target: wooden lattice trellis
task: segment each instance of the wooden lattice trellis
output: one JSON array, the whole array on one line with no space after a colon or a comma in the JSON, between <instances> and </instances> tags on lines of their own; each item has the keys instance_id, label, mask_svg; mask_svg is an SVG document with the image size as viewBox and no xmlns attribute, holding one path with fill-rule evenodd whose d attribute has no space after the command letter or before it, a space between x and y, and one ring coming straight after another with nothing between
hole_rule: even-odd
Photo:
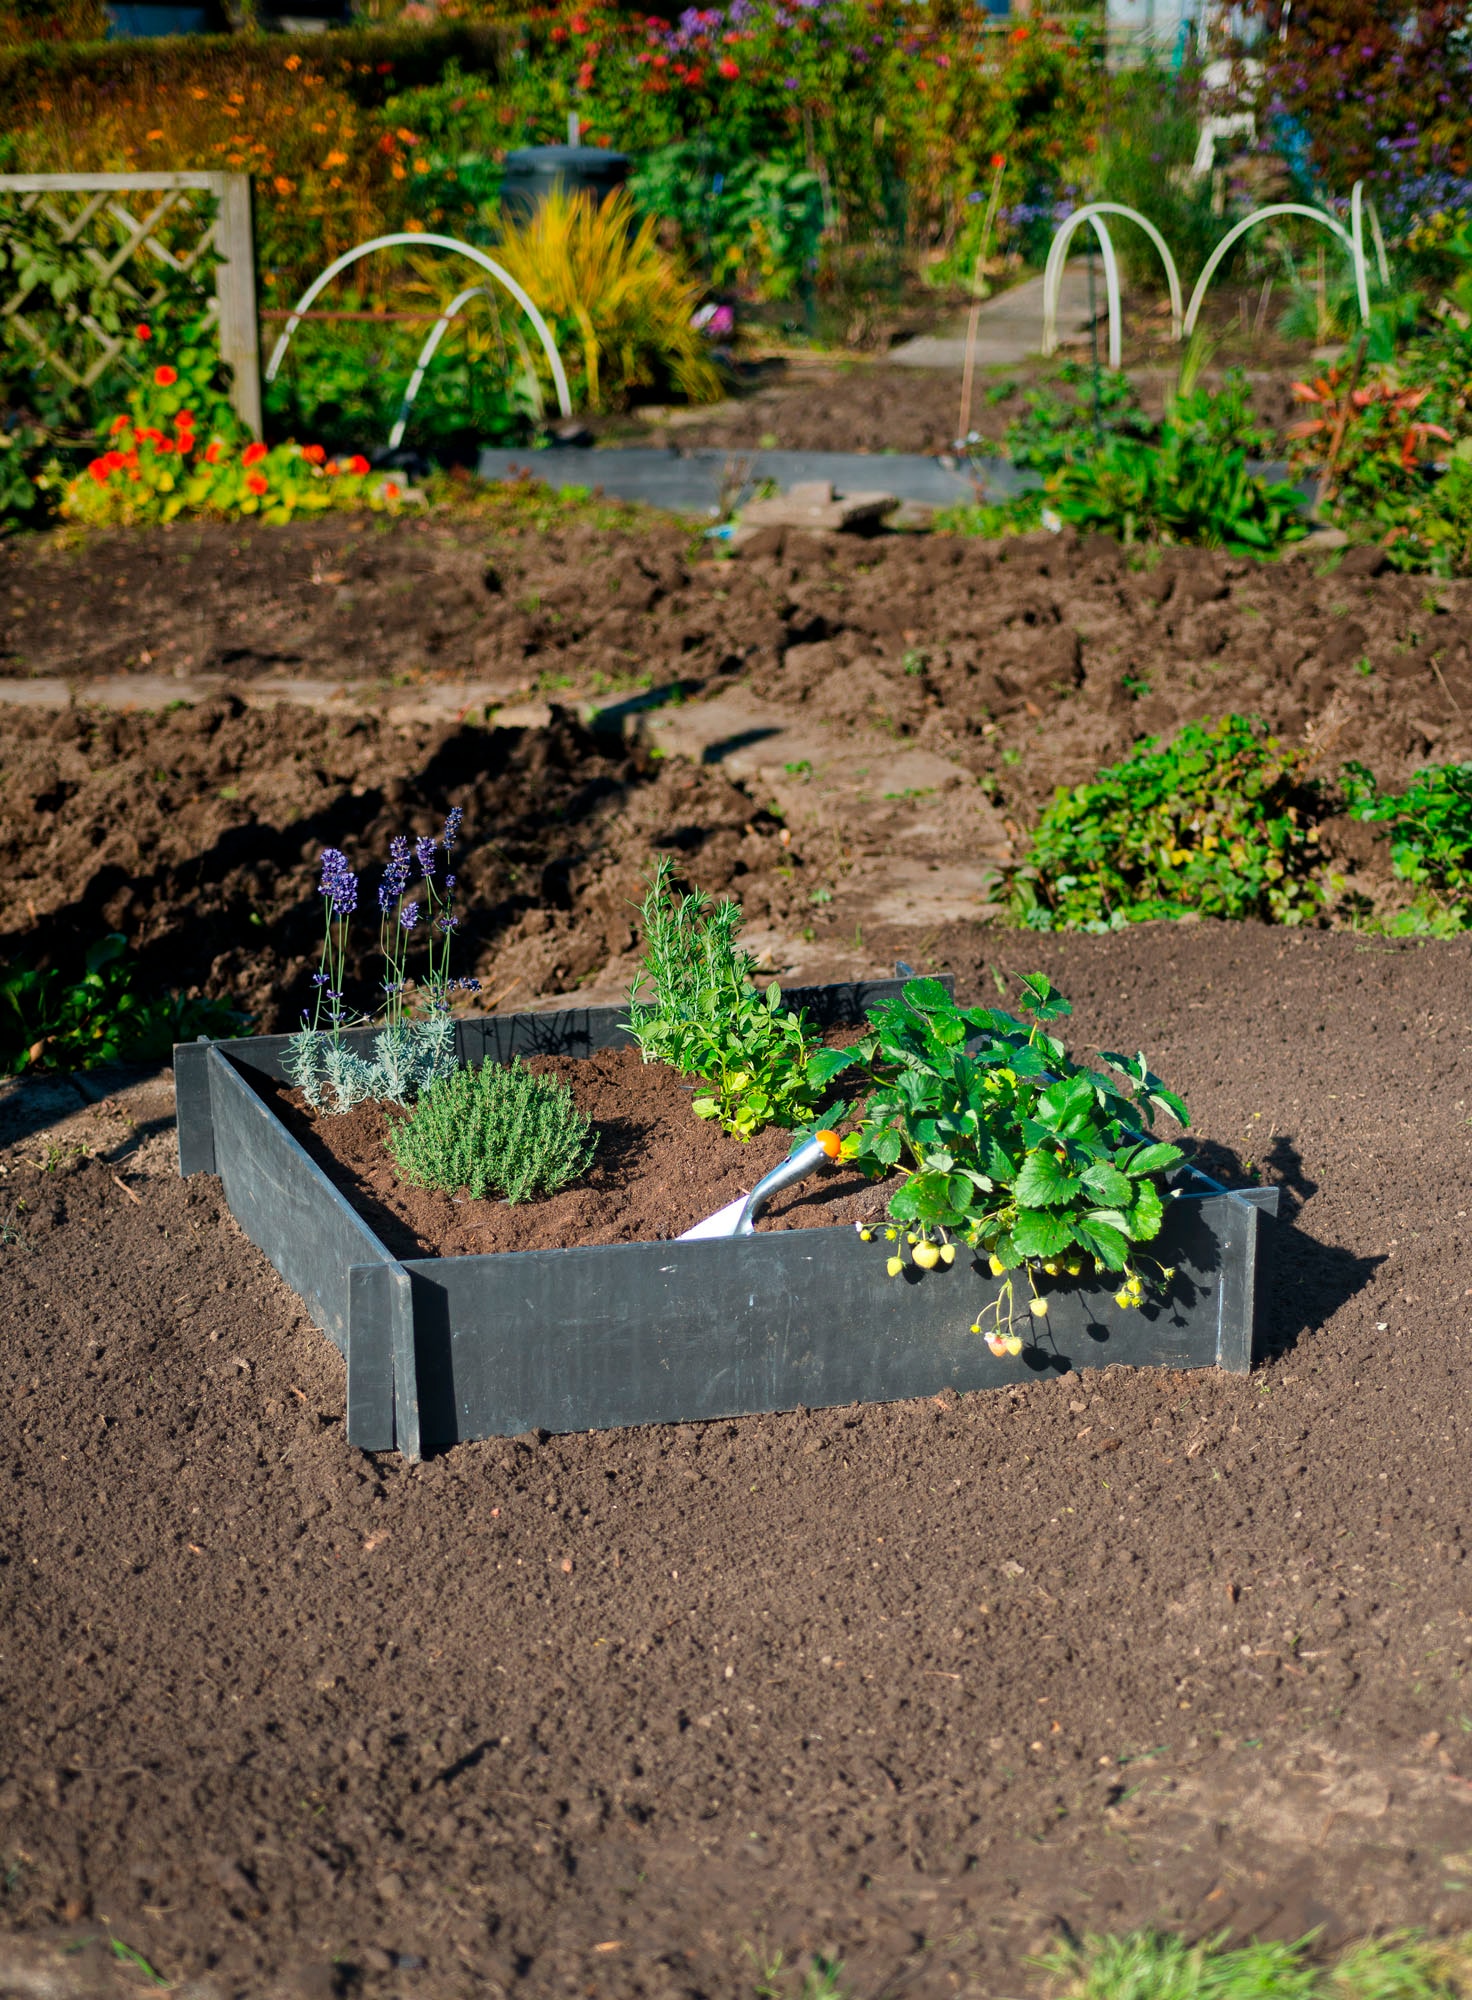
<instances>
[{"instance_id":1,"label":"wooden lattice trellis","mask_svg":"<svg viewBox=\"0 0 1472 2000\"><path fill-rule=\"evenodd\" d=\"M167 290L163 281L153 282L155 269L187 273L211 246L217 254L214 307L221 355L233 371L233 402L242 421L258 434L262 425L250 176L200 171L145 174L76 174L0 175L0 194L20 195L23 207L41 214L55 230L58 242L78 244L102 277L128 301L129 311L144 317ZM49 367L77 388L90 386L116 358L124 343L86 315L79 320L96 349L80 367L52 344L41 327L24 313L30 294L23 290L0 302L0 316L7 317ZM176 250L160 233L167 226L172 234L192 221L197 227L191 242ZM87 198L73 214L56 197L79 193ZM140 203L122 199L136 194L153 197ZM199 193L213 198L212 204L197 200Z\"/></svg>"}]
</instances>

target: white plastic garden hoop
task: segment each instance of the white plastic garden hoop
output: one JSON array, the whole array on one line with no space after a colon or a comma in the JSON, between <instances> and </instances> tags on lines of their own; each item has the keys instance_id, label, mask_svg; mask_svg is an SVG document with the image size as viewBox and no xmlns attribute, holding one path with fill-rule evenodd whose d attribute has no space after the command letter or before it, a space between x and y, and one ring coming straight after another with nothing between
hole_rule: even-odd
<instances>
[{"instance_id":1,"label":"white plastic garden hoop","mask_svg":"<svg viewBox=\"0 0 1472 2000\"><path fill-rule=\"evenodd\" d=\"M1325 211L1297 203L1274 204L1256 211L1235 225L1215 247L1198 277L1184 321L1183 337L1190 337L1211 278L1233 244L1247 231L1258 224L1278 216L1297 215L1326 226L1343 242L1351 257L1362 323L1369 321L1368 278L1363 248L1360 214L1361 185L1357 182L1352 203L1355 221L1353 232Z\"/></svg>"},{"instance_id":2,"label":"white plastic garden hoop","mask_svg":"<svg viewBox=\"0 0 1472 2000\"><path fill-rule=\"evenodd\" d=\"M421 349L402 400L397 418L388 438L388 449L395 450L402 441L412 406L429 364L452 320L471 299L493 296L490 286L478 284L465 289L454 298L436 321Z\"/></svg>"},{"instance_id":3,"label":"white plastic garden hoop","mask_svg":"<svg viewBox=\"0 0 1472 2000\"><path fill-rule=\"evenodd\" d=\"M291 337L305 312L333 277L364 256L381 249L401 246L434 247L463 255L479 265L508 290L534 326L548 360L562 416L572 416L572 405L566 376L555 342L545 321L522 287L484 251L457 240L430 233L395 233L372 239L343 254L325 269L300 297L277 340L265 372L265 382L272 382L286 352ZM427 354L422 354L418 375L427 363ZM438 322L430 338L435 341L442 322ZM450 308L451 313L463 303L465 295Z\"/></svg>"},{"instance_id":4,"label":"white plastic garden hoop","mask_svg":"<svg viewBox=\"0 0 1472 2000\"><path fill-rule=\"evenodd\" d=\"M1069 215L1057 230L1050 249L1044 276L1043 329L1043 354L1050 355L1057 349L1057 310L1067 246L1074 232L1087 222L1092 225L1098 240L1104 265L1109 319L1109 366L1119 369L1122 355L1122 311L1117 262L1111 237L1102 217L1109 213L1133 221L1146 233L1158 251L1165 268L1172 306L1172 338L1180 340L1182 325L1182 295L1178 271L1168 246L1157 228L1136 210L1114 202L1091 203Z\"/></svg>"}]
</instances>

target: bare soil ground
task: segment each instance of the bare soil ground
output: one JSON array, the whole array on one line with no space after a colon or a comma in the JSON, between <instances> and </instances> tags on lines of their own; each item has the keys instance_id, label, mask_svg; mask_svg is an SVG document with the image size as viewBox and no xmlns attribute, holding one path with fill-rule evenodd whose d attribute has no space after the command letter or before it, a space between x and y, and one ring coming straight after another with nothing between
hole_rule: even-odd
<instances>
[{"instance_id":1,"label":"bare soil ground","mask_svg":"<svg viewBox=\"0 0 1472 2000\"><path fill-rule=\"evenodd\" d=\"M0 1610L0 1990L78 1997L139 1988L107 1955L116 1938L198 2000L227 1996L750 1995L756 1953L841 1955L853 1992L999 1999L1029 1990L1023 1958L1051 1929L1159 1921L1278 1935L1472 1922L1465 1478L1468 1396L1469 948L1202 925L1095 939L1031 939L954 929L931 947L973 993L994 994L993 975L1041 965L1075 998L1080 1043L1144 1047L1187 1096L1218 1158L1274 1177L1285 1191L1265 1364L1253 1378L1110 1371L930 1403L462 1447L418 1468L347 1449L338 1358L222 1209L217 1184L172 1176L167 1094L152 1086L87 1107L68 1084L35 1084L5 1101Z\"/></svg>"},{"instance_id":2,"label":"bare soil ground","mask_svg":"<svg viewBox=\"0 0 1472 2000\"><path fill-rule=\"evenodd\" d=\"M0 1990L73 1998L139 1988L111 1942L137 1950L195 2000L544 1994L749 1996L756 1953L837 1953L855 1992L1000 2000L1027 1990L1026 1953L1058 1922L1341 1936L1374 1924L1472 1925L1472 1717L1465 1505L1472 946L1192 924L1097 939L1020 937L945 914L1052 787L1185 718L1244 706L1393 782L1420 758L1472 755L1472 598L1356 569L1180 556L1137 568L1107 543L763 540L729 563L695 560L678 529L568 525L544 537L435 518L377 528L123 536L6 549L15 675L63 671L123 575L133 622L115 666L199 668L226 629L257 634L234 691L170 713L0 710L0 954L65 961L113 924L139 949L141 982L235 993L268 1025L291 1020L315 950L315 856L329 842L363 857L465 805L471 966L503 1007L549 991L615 994L634 963L631 903L652 854L673 853L696 882L738 894L773 960L817 979L915 962L990 998L1004 975L1041 966L1075 999L1079 1044L1143 1048L1188 1098L1211 1159L1284 1188L1264 1366L1253 1378L1108 1372L934 1403L460 1448L417 1468L347 1449L340 1362L223 1209L217 1184L174 1177L167 1087L28 1082L0 1105ZM470 665L567 703L614 669L686 692L630 744L556 709L542 728L385 721L381 689L394 648L448 683ZM246 706L252 679L287 668L358 685L360 716ZM326 593L362 591L349 624Z\"/></svg>"}]
</instances>

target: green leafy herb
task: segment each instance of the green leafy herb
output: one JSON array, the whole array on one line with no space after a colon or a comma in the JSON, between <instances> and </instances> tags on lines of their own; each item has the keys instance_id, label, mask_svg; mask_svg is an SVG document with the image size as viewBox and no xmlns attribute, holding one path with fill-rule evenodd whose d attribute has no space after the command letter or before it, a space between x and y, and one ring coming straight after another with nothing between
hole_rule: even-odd
<instances>
[{"instance_id":1,"label":"green leafy herb","mask_svg":"<svg viewBox=\"0 0 1472 2000\"><path fill-rule=\"evenodd\" d=\"M1072 1011L1042 973L1024 977L1018 1017L998 1009L959 1007L939 981L918 978L870 1012L872 1032L851 1049L819 1051L809 1071L822 1088L857 1070L870 1087L858 1127L843 1139L840 1155L876 1180L898 1170L905 1177L889 1203L890 1275L905 1270L904 1244L921 1270L954 1260L952 1236L985 1255L993 1274L1026 1273L1031 1314L1044 1320L1049 1306L1038 1280L1118 1274L1120 1305L1141 1303L1147 1281L1137 1249L1158 1235L1165 1210L1157 1176L1182 1158L1179 1148L1148 1136L1157 1109L1187 1124L1186 1105L1149 1070L1143 1055L1101 1054L1102 1070L1076 1065L1046 1026ZM1010 1276L997 1300L988 1340L995 1353L1020 1352Z\"/></svg>"},{"instance_id":2,"label":"green leafy herb","mask_svg":"<svg viewBox=\"0 0 1472 2000\"><path fill-rule=\"evenodd\" d=\"M808 1062L818 1042L804 1015L785 1006L775 980L760 994L753 981L753 960L736 945L743 918L739 904L728 899L714 906L701 892L675 897L671 862L660 859L641 907L646 946L643 970L653 987L652 1000L640 1000L637 986L630 998L628 1023L646 1062L658 1060L711 1086L691 1102L697 1117L718 1119L724 1130L744 1141L766 1125L793 1127L812 1118L820 1100L809 1077Z\"/></svg>"},{"instance_id":3,"label":"green leafy herb","mask_svg":"<svg viewBox=\"0 0 1472 2000\"><path fill-rule=\"evenodd\" d=\"M536 1076L517 1060L505 1065L486 1061L474 1069L459 1069L424 1090L407 1116L390 1122L387 1145L402 1180L451 1193L465 1190L476 1200L497 1193L514 1203L556 1193L585 1173L593 1157L597 1139L590 1122L579 1110L568 1086L554 1075Z\"/></svg>"}]
</instances>

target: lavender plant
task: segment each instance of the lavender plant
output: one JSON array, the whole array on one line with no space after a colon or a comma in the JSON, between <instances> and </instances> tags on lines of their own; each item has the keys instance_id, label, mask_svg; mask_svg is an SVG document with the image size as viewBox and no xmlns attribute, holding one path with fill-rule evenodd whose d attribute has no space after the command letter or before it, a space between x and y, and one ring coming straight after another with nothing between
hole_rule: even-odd
<instances>
[{"instance_id":1,"label":"lavender plant","mask_svg":"<svg viewBox=\"0 0 1472 2000\"><path fill-rule=\"evenodd\" d=\"M348 933L359 899L359 879L338 849L324 851L319 892L324 900L324 937L313 1002L283 1054L283 1071L314 1108L340 1114L369 1099L405 1106L456 1068L456 1042L450 1002L454 990L477 991L476 979L451 979L449 958L460 919L453 906L457 878L448 865L464 819L461 809L453 808L440 836L394 837L376 894L379 916L379 949L383 959L382 1024L370 1055L362 1055L345 1036L346 1029L367 1024L373 1017L349 1010L345 998ZM423 927L428 967L410 989L409 958Z\"/></svg>"}]
</instances>

